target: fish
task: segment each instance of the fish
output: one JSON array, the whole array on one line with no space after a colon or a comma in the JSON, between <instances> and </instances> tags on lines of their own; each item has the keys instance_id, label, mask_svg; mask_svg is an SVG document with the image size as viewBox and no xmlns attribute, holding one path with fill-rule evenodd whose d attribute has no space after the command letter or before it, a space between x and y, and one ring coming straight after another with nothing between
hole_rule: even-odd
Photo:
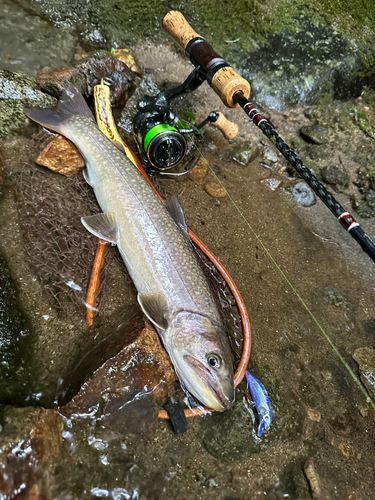
<instances>
[{"instance_id":1,"label":"fish","mask_svg":"<svg viewBox=\"0 0 375 500\"><path fill-rule=\"evenodd\" d=\"M84 158L86 166L83 172L85 180L91 185L103 213L82 217L81 220L86 229L96 236L117 246L123 260L138 293L137 298L141 309L156 329L168 353L181 384L198 402L213 410L224 411L233 405L235 397L232 357L222 318L212 289L205 275L189 237L184 214L177 197L171 197L164 206L148 183L121 150L100 131L89 108L80 92L71 84L67 84L55 108L24 108L27 117L48 129L59 133L72 141Z\"/></svg>"},{"instance_id":2,"label":"fish","mask_svg":"<svg viewBox=\"0 0 375 500\"><path fill-rule=\"evenodd\" d=\"M272 410L269 396L263 384L247 371L246 372L246 379L249 390L257 412L259 418L258 437L261 437L263 433L263 430L268 431L270 427L272 420Z\"/></svg>"}]
</instances>

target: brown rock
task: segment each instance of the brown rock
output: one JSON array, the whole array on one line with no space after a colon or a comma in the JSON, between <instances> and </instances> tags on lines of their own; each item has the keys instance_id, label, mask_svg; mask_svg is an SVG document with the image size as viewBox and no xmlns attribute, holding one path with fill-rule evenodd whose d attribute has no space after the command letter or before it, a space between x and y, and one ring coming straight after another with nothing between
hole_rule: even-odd
<instances>
[{"instance_id":1,"label":"brown rock","mask_svg":"<svg viewBox=\"0 0 375 500\"><path fill-rule=\"evenodd\" d=\"M128 68L126 64L115 57L105 55L105 53L97 53L86 59L77 67L81 73L85 75L87 87L86 96L92 96L95 86L101 83L102 78L105 84L110 85L111 93L111 104L115 106L123 106L135 89L134 84L135 74Z\"/></svg>"},{"instance_id":2,"label":"brown rock","mask_svg":"<svg viewBox=\"0 0 375 500\"><path fill-rule=\"evenodd\" d=\"M304 472L307 479L309 483L313 499L314 498L318 498L321 496L322 492L321 484L320 483L320 479L317 473L313 462L311 458L305 463L304 468Z\"/></svg>"},{"instance_id":3,"label":"brown rock","mask_svg":"<svg viewBox=\"0 0 375 500\"><path fill-rule=\"evenodd\" d=\"M40 500L49 498L48 493L50 486L50 479L53 475L56 462L60 452L63 426L61 416L54 410L47 410L43 408L16 408L8 405L4 411L4 424L0 439L0 491L5 498L15 498L16 492L20 494L17 498Z\"/></svg>"},{"instance_id":4,"label":"brown rock","mask_svg":"<svg viewBox=\"0 0 375 500\"><path fill-rule=\"evenodd\" d=\"M146 431L151 424L157 417L157 411L155 407L162 405L167 397L173 394L176 377L169 357L162 346L157 334L146 319L142 319L136 339L131 344L126 346L115 356L106 361L81 388L78 394L68 403L59 409L64 416L80 413L86 413L90 408L97 407L99 414L96 416L118 431L124 434L135 433Z\"/></svg>"},{"instance_id":5,"label":"brown rock","mask_svg":"<svg viewBox=\"0 0 375 500\"><path fill-rule=\"evenodd\" d=\"M136 62L128 49L117 49L112 52L113 56L124 63L131 70L139 75L143 74L142 73Z\"/></svg>"},{"instance_id":6,"label":"brown rock","mask_svg":"<svg viewBox=\"0 0 375 500\"><path fill-rule=\"evenodd\" d=\"M208 167L208 163L204 158L200 158L196 165L195 166L191 171L189 174L190 179L194 181L197 185L202 185L203 183L204 178L206 175Z\"/></svg>"},{"instance_id":7,"label":"brown rock","mask_svg":"<svg viewBox=\"0 0 375 500\"><path fill-rule=\"evenodd\" d=\"M66 82L72 82L78 89L82 93L86 92L86 85L85 76L79 72L78 68L70 67L57 67L59 68L44 69L38 72L36 79L37 82L43 90L53 95L58 98L60 95L62 90L65 86Z\"/></svg>"},{"instance_id":8,"label":"brown rock","mask_svg":"<svg viewBox=\"0 0 375 500\"><path fill-rule=\"evenodd\" d=\"M321 416L320 412L311 408L307 408L307 414L309 419L316 422L320 422L321 418Z\"/></svg>"},{"instance_id":9,"label":"brown rock","mask_svg":"<svg viewBox=\"0 0 375 500\"><path fill-rule=\"evenodd\" d=\"M204 188L207 193L213 197L218 198L225 197L227 193L224 187L219 184L215 183L207 183L204 187Z\"/></svg>"},{"instance_id":10,"label":"brown rock","mask_svg":"<svg viewBox=\"0 0 375 500\"><path fill-rule=\"evenodd\" d=\"M53 171L56 171L68 177L82 170L85 165L83 158L76 148L68 140L61 136L57 136L50 142L40 154L35 161L39 165L46 167Z\"/></svg>"}]
</instances>

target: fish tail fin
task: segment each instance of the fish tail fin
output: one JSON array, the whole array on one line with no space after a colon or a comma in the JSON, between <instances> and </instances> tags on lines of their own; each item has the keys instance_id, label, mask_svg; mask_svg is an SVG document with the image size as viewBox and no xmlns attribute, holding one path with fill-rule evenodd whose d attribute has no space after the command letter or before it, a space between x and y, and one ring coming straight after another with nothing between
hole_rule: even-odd
<instances>
[{"instance_id":1,"label":"fish tail fin","mask_svg":"<svg viewBox=\"0 0 375 500\"><path fill-rule=\"evenodd\" d=\"M71 118L75 116L85 116L94 120L93 114L91 112L82 95L74 85L68 82L62 92L58 103L55 108L25 108L24 112L26 116L44 127L48 129L69 137L65 124Z\"/></svg>"}]
</instances>

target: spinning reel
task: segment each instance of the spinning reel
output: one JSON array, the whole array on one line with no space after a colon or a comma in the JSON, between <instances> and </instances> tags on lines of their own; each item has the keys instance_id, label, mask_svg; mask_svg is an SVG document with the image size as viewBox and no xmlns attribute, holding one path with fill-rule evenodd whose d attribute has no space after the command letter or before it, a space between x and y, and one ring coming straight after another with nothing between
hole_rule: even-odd
<instances>
[{"instance_id":1,"label":"spinning reel","mask_svg":"<svg viewBox=\"0 0 375 500\"><path fill-rule=\"evenodd\" d=\"M143 167L147 170L156 171L161 174L170 175L182 175L190 171L199 159L199 154L194 156L193 152L192 135L202 135L202 129L207 123L211 123L222 132L225 138L232 139L236 136L238 129L237 125L229 121L219 112L211 112L205 120L195 125L177 116L171 108L170 101L177 97L194 91L205 81L206 77L199 65L180 86L161 92L155 96L144 96L137 105L137 113L133 120L132 129L137 145Z\"/></svg>"}]
</instances>

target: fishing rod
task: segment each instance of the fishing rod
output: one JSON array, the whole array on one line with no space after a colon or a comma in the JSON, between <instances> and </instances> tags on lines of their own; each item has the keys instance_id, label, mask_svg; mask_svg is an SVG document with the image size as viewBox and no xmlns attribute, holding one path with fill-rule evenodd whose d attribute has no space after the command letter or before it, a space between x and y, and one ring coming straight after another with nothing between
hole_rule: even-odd
<instances>
[{"instance_id":1,"label":"fishing rod","mask_svg":"<svg viewBox=\"0 0 375 500\"><path fill-rule=\"evenodd\" d=\"M182 14L177 11L170 11L164 18L162 24L164 29L179 46L186 52L195 68L188 78L195 78L196 88L205 81L211 86L226 106L232 108L240 106L253 123L265 134L302 178L333 214L348 233L355 239L362 249L375 263L375 244L371 239L362 229L359 224L349 212L344 209L341 205L320 182L290 147L284 142L271 125L259 112L248 99L250 95L250 84L235 71L221 56L217 54L208 42L194 31Z\"/></svg>"}]
</instances>

